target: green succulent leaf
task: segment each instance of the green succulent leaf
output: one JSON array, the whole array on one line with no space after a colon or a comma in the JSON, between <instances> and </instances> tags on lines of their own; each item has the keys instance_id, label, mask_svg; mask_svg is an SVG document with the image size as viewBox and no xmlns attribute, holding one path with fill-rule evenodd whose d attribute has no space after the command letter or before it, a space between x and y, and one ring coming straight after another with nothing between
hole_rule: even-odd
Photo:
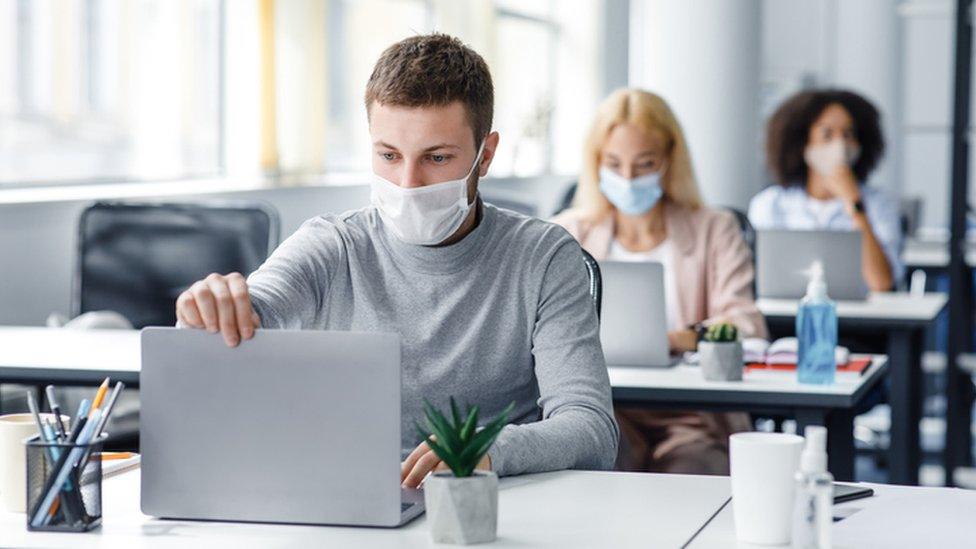
<instances>
[{"instance_id":1,"label":"green succulent leaf","mask_svg":"<svg viewBox=\"0 0 976 549\"><path fill-rule=\"evenodd\" d=\"M515 403L511 403L496 417L490 421L481 429L477 428L479 413L478 405L467 407L466 415L462 413L453 396L450 401L451 421L424 398L423 407L428 429L424 429L420 424L415 422L417 432L430 448L450 469L456 477L466 477L472 475L478 463L491 447L501 431L508 422L509 416L514 409Z\"/></svg>"},{"instance_id":2,"label":"green succulent leaf","mask_svg":"<svg viewBox=\"0 0 976 549\"><path fill-rule=\"evenodd\" d=\"M720 323L708 327L704 336L704 340L710 342L735 342L738 338L738 331L735 325L728 323Z\"/></svg>"}]
</instances>

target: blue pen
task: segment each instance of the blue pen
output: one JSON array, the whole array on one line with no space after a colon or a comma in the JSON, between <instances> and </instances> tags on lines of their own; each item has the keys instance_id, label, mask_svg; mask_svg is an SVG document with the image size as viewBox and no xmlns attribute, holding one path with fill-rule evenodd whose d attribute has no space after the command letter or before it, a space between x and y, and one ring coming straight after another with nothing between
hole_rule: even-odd
<instances>
[{"instance_id":1,"label":"blue pen","mask_svg":"<svg viewBox=\"0 0 976 549\"><path fill-rule=\"evenodd\" d=\"M49 423L45 421L42 423L43 437L47 443L52 444L57 440L54 430ZM53 445L47 447L48 452L51 462L51 466L55 465L60 456L60 449Z\"/></svg>"},{"instance_id":2,"label":"blue pen","mask_svg":"<svg viewBox=\"0 0 976 549\"><path fill-rule=\"evenodd\" d=\"M84 418L88 416L91 406L91 402L87 399L83 399L80 403L78 408L77 413L71 426L72 428L68 435L70 439L72 433L78 426L82 418Z\"/></svg>"},{"instance_id":3,"label":"blue pen","mask_svg":"<svg viewBox=\"0 0 976 549\"><path fill-rule=\"evenodd\" d=\"M80 446L71 449L67 459L58 471L54 481L51 485L37 509L31 522L32 527L37 528L45 524L48 518L50 508L75 465L80 459L85 450ZM84 424L77 438L77 445L83 445L89 443L92 437L101 414L101 410L96 409Z\"/></svg>"}]
</instances>

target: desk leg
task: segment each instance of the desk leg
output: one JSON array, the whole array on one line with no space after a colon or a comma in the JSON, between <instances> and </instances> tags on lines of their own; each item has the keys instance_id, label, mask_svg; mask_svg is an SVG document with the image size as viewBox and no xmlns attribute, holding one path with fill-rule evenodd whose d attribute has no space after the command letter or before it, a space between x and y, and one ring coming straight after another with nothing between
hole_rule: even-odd
<instances>
[{"instance_id":1,"label":"desk leg","mask_svg":"<svg viewBox=\"0 0 976 549\"><path fill-rule=\"evenodd\" d=\"M917 485L919 468L921 461L919 426L922 414L922 402L921 355L923 334L921 330L894 330L889 332L887 340L887 352L889 359L890 392L889 401L891 412L891 441L889 451L889 482L894 484Z\"/></svg>"},{"instance_id":2,"label":"desk leg","mask_svg":"<svg viewBox=\"0 0 976 549\"><path fill-rule=\"evenodd\" d=\"M828 469L837 481L855 481L855 452L853 430L853 415L851 411L845 410L828 410L816 409L814 410L800 410L796 411L797 433L802 436L807 425L820 425L827 428Z\"/></svg>"}]
</instances>

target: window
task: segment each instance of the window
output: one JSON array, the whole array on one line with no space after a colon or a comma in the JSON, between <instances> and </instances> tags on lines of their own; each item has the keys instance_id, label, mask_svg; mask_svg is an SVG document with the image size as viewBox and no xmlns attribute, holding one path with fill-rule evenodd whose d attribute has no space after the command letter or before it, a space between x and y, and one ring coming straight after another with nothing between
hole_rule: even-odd
<instances>
[{"instance_id":1,"label":"window","mask_svg":"<svg viewBox=\"0 0 976 549\"><path fill-rule=\"evenodd\" d=\"M589 0L558 2L551 0L467 0L464 4L431 0L330 0L328 19L328 65L325 167L327 171L369 171L369 141L362 95L373 65L385 47L410 35L438 31L456 35L484 56L492 71L496 91L494 127L502 135L491 173L496 176L530 176L552 173L572 173L576 170L584 132L604 84L598 62L602 3Z\"/></svg>"},{"instance_id":2,"label":"window","mask_svg":"<svg viewBox=\"0 0 976 549\"><path fill-rule=\"evenodd\" d=\"M0 0L0 186L101 181L143 181L211 177L260 179L260 175L304 181L325 172L356 178L371 168L363 92L374 63L384 48L405 37L436 30L458 36L486 58L496 85L495 129L503 135L492 171L495 176L525 176L576 171L585 128L604 87L599 55L604 2L583 0L258 0L249 3L214 0Z\"/></svg>"},{"instance_id":3,"label":"window","mask_svg":"<svg viewBox=\"0 0 976 549\"><path fill-rule=\"evenodd\" d=\"M328 18L328 61L327 78L326 167L332 171L360 171L369 169L369 140L363 94L374 64L384 49L393 43L409 36L428 32L433 27L431 2L424 0L330 0Z\"/></svg>"},{"instance_id":4,"label":"window","mask_svg":"<svg viewBox=\"0 0 976 549\"><path fill-rule=\"evenodd\" d=\"M0 5L0 185L105 180L136 180L171 179L213 175L221 171L221 19L223 8L221 0L1 0Z\"/></svg>"},{"instance_id":5,"label":"window","mask_svg":"<svg viewBox=\"0 0 976 549\"><path fill-rule=\"evenodd\" d=\"M495 174L534 175L552 172L552 117L555 106L554 97L558 73L555 61L555 53L559 39L559 28L551 18L552 3L548 1L540 2L497 2L497 48L492 69L496 92L495 126L502 135L493 168Z\"/></svg>"}]
</instances>

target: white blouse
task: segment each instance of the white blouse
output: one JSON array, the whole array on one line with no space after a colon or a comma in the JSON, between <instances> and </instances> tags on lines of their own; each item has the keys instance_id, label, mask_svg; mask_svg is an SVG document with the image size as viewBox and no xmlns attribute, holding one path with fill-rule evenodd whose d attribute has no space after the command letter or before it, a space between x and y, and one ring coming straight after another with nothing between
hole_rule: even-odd
<instances>
[{"instance_id":1,"label":"white blouse","mask_svg":"<svg viewBox=\"0 0 976 549\"><path fill-rule=\"evenodd\" d=\"M627 249L615 238L611 243L607 259L612 261L631 262L654 262L659 263L663 266L666 319L669 332L683 328L678 325L679 320L677 289L675 283L672 256L672 242L667 238L654 248L648 251L633 252Z\"/></svg>"},{"instance_id":2,"label":"white blouse","mask_svg":"<svg viewBox=\"0 0 976 549\"><path fill-rule=\"evenodd\" d=\"M751 199L748 217L755 229L826 230L855 231L853 220L847 213L843 201L839 199L821 200L810 197L803 186L784 187L777 185L766 188ZM905 269L900 256L903 244L901 225L900 203L897 197L878 188L862 185L861 195L871 227L883 250L892 270L892 276L896 284L903 278Z\"/></svg>"}]
</instances>

